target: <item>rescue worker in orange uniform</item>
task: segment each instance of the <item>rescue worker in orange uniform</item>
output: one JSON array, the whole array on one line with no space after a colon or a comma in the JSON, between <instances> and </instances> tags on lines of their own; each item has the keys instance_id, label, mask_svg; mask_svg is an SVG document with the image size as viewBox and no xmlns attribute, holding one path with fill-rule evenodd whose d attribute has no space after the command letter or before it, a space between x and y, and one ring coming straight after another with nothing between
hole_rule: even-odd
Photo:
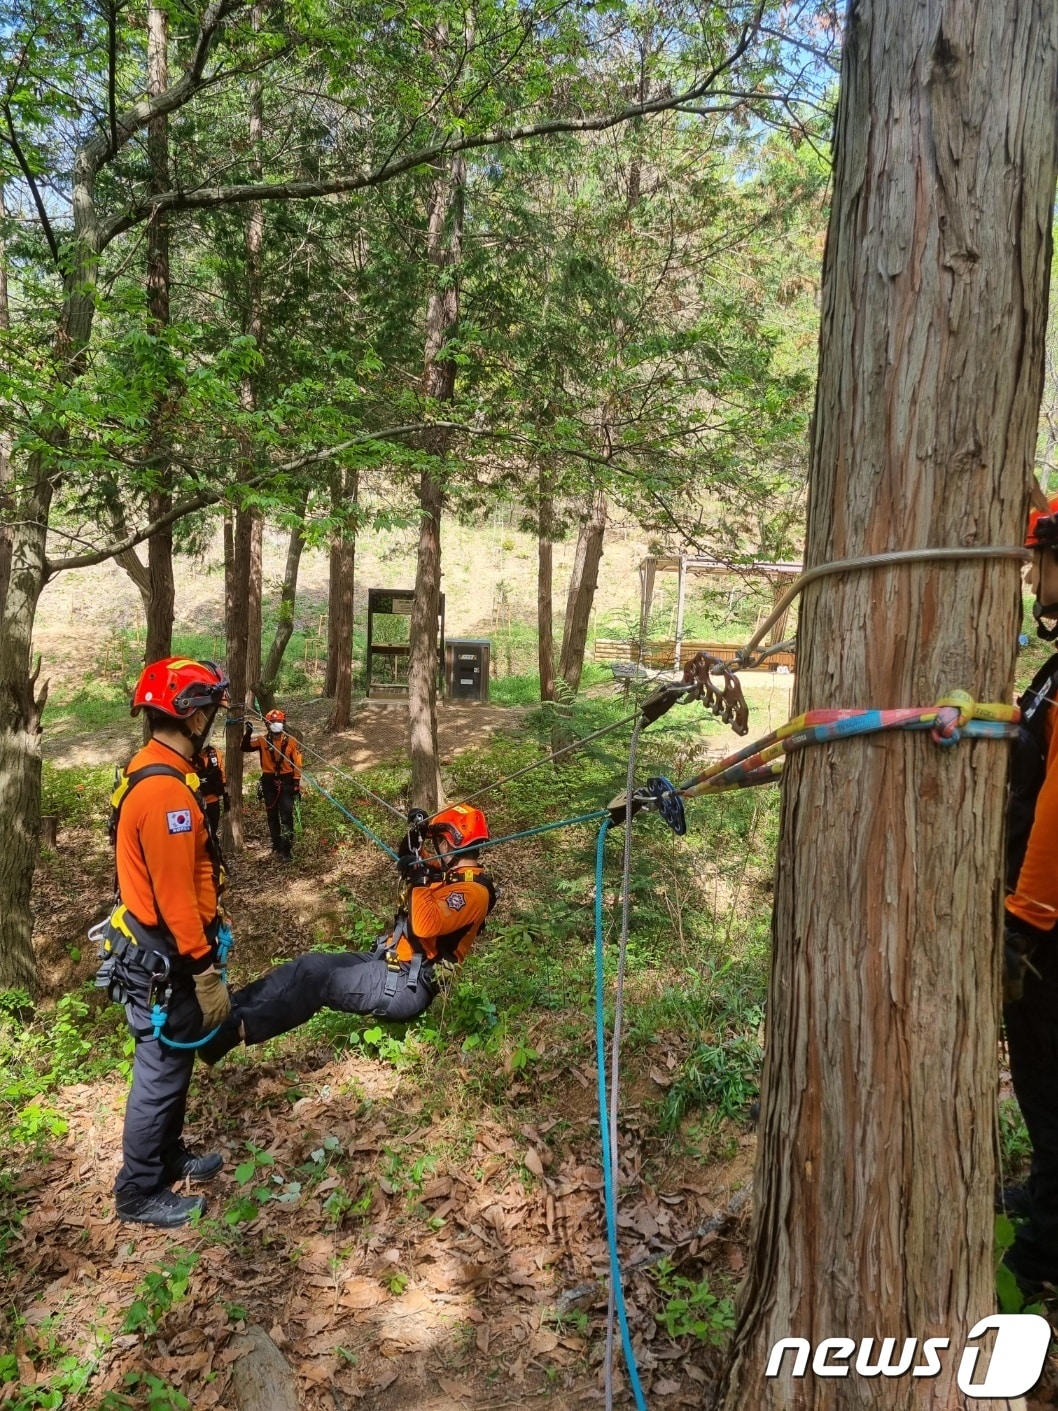
<instances>
[{"instance_id":1,"label":"rescue worker in orange uniform","mask_svg":"<svg viewBox=\"0 0 1058 1411\"><path fill-rule=\"evenodd\" d=\"M325 953L311 952L279 967L232 995L232 1014L219 1036L203 1048L203 1060L212 1064L240 1042L260 1043L296 1028L324 1008L400 1022L410 1021L425 1011L439 991L435 967L464 960L497 900L495 887L479 860L479 847L489 836L484 814L476 808L459 804L431 818L414 810L398 856L398 867L404 882L393 925L370 952Z\"/></svg>"},{"instance_id":2,"label":"rescue worker in orange uniform","mask_svg":"<svg viewBox=\"0 0 1058 1411\"><path fill-rule=\"evenodd\" d=\"M1033 1147L1029 1188L1004 1193L1009 1214L1027 1217L1004 1260L1026 1292L1046 1283L1058 1285L1058 932L1058 727L1054 705L1058 695L1058 653L1044 664L1018 702L1021 712L1019 736L1013 752L1007 820L1007 896L1005 902L1005 1027L1013 1085ZM1032 513L1026 545L1034 550L1029 582L1035 594L1034 614L1038 633L1045 641L1058 638L1058 501L1054 499L1049 514Z\"/></svg>"},{"instance_id":3,"label":"rescue worker in orange uniform","mask_svg":"<svg viewBox=\"0 0 1058 1411\"><path fill-rule=\"evenodd\" d=\"M285 713L277 709L268 712L264 718L267 729L265 734L254 734L250 722L246 723L241 749L246 753L257 752L261 763L261 795L265 804L273 852L285 863L291 860L294 833L293 820L295 802L300 796L300 784L303 759L297 741L285 731Z\"/></svg>"},{"instance_id":4,"label":"rescue worker in orange uniform","mask_svg":"<svg viewBox=\"0 0 1058 1411\"><path fill-rule=\"evenodd\" d=\"M205 803L207 817L214 837L219 837L221 812L227 813L230 808L230 797L226 785L223 756L215 746L207 744L203 750L194 754L192 766L199 779L201 792Z\"/></svg>"},{"instance_id":5,"label":"rescue worker in orange uniform","mask_svg":"<svg viewBox=\"0 0 1058 1411\"><path fill-rule=\"evenodd\" d=\"M218 708L229 705L228 678L215 664L171 657L144 668L131 703L131 715L146 712L152 739L132 758L114 793L112 818L119 903L103 927L105 959L96 982L123 1003L136 1043L123 1131L123 1163L114 1188L118 1219L163 1227L180 1226L206 1207L202 1196L179 1195L170 1188L178 1179L210 1180L222 1167L218 1154L194 1155L183 1142L182 1133L196 1043L228 1017L231 1003L218 963L218 937L225 925L220 906L222 863L191 765L193 756L204 749ZM158 1030L155 1005L164 1010L164 1026Z\"/></svg>"}]
</instances>

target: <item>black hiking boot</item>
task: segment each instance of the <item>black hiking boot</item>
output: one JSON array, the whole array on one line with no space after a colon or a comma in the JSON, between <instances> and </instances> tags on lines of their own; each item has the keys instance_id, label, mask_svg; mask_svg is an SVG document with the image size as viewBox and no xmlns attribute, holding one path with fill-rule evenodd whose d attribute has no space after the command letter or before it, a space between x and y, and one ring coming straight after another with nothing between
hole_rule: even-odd
<instances>
[{"instance_id":1,"label":"black hiking boot","mask_svg":"<svg viewBox=\"0 0 1058 1411\"><path fill-rule=\"evenodd\" d=\"M197 1156L189 1150L182 1140L175 1149L166 1156L165 1163L165 1179L168 1184L185 1178L197 1182L209 1181L219 1173L224 1164L223 1157L218 1153L208 1153Z\"/></svg>"},{"instance_id":2,"label":"black hiking boot","mask_svg":"<svg viewBox=\"0 0 1058 1411\"><path fill-rule=\"evenodd\" d=\"M137 1223L164 1228L173 1228L185 1225L197 1214L201 1214L205 1210L206 1200L201 1196L181 1196L166 1188L147 1196L133 1196L116 1202L116 1215L121 1222Z\"/></svg>"},{"instance_id":3,"label":"black hiking boot","mask_svg":"<svg viewBox=\"0 0 1058 1411\"><path fill-rule=\"evenodd\" d=\"M240 1021L234 1013L228 1016L220 1027L219 1031L212 1039L197 1050L198 1057L209 1066L213 1066L242 1041L240 1033Z\"/></svg>"}]
</instances>

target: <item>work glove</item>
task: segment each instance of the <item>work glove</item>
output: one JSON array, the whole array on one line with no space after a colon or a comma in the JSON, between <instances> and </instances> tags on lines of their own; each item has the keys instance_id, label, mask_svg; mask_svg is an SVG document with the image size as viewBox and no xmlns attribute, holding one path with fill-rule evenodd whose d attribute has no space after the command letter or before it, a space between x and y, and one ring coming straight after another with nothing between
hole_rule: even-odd
<instances>
[{"instance_id":1,"label":"work glove","mask_svg":"<svg viewBox=\"0 0 1058 1411\"><path fill-rule=\"evenodd\" d=\"M397 868L400 875L411 886L420 886L438 880L436 870L416 855L409 853L398 857L397 862Z\"/></svg>"},{"instance_id":2,"label":"work glove","mask_svg":"<svg viewBox=\"0 0 1058 1411\"><path fill-rule=\"evenodd\" d=\"M1038 929L1009 915L1004 934L1003 998L1004 1004L1016 1003L1023 998L1025 977L1029 971L1038 976L1039 972L1031 963L1030 957L1037 943L1045 934Z\"/></svg>"},{"instance_id":3,"label":"work glove","mask_svg":"<svg viewBox=\"0 0 1058 1411\"><path fill-rule=\"evenodd\" d=\"M250 721L245 721L243 740L245 746L250 740L253 732L252 729L252 725Z\"/></svg>"},{"instance_id":4,"label":"work glove","mask_svg":"<svg viewBox=\"0 0 1058 1411\"><path fill-rule=\"evenodd\" d=\"M222 796L222 812L227 813L230 811L231 803L230 793L225 789Z\"/></svg>"},{"instance_id":5,"label":"work glove","mask_svg":"<svg viewBox=\"0 0 1058 1411\"><path fill-rule=\"evenodd\" d=\"M295 781L293 785L293 794L295 798L300 798L301 794L301 788L300 781Z\"/></svg>"},{"instance_id":6,"label":"work glove","mask_svg":"<svg viewBox=\"0 0 1058 1411\"><path fill-rule=\"evenodd\" d=\"M203 1028L206 1033L221 1025L231 1012L230 994L221 973L213 967L194 975L196 997L203 1016Z\"/></svg>"}]
</instances>

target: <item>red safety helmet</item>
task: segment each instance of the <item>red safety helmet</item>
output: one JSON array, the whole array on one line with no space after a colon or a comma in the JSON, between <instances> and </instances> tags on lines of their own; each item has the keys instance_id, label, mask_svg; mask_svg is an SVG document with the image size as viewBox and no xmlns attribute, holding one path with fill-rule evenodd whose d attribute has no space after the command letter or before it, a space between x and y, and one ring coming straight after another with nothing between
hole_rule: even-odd
<instances>
[{"instance_id":1,"label":"red safety helmet","mask_svg":"<svg viewBox=\"0 0 1058 1411\"><path fill-rule=\"evenodd\" d=\"M488 826L483 811L463 803L444 810L431 819L425 830L425 837L434 841L440 851L448 852L471 848L489 838Z\"/></svg>"},{"instance_id":2,"label":"red safety helmet","mask_svg":"<svg viewBox=\"0 0 1058 1411\"><path fill-rule=\"evenodd\" d=\"M266 723L285 723L285 714L282 710L274 709L265 714L264 719Z\"/></svg>"},{"instance_id":3,"label":"red safety helmet","mask_svg":"<svg viewBox=\"0 0 1058 1411\"><path fill-rule=\"evenodd\" d=\"M1050 499L1047 511L1036 509L1030 511L1025 545L1030 548L1058 547L1058 496Z\"/></svg>"},{"instance_id":4,"label":"red safety helmet","mask_svg":"<svg viewBox=\"0 0 1058 1411\"><path fill-rule=\"evenodd\" d=\"M221 668L212 662L173 657L149 664L141 674L132 699L130 714L134 716L145 706L178 719L186 719L199 710L209 710L230 705L229 680Z\"/></svg>"}]
</instances>

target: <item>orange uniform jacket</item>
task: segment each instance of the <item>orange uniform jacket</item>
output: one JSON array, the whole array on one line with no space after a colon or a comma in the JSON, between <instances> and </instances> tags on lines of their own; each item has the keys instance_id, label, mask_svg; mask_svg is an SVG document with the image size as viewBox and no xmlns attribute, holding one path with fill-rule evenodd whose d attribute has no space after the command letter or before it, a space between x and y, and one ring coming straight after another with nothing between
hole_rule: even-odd
<instances>
[{"instance_id":1,"label":"orange uniform jacket","mask_svg":"<svg viewBox=\"0 0 1058 1411\"><path fill-rule=\"evenodd\" d=\"M1006 899L1007 910L1040 930L1051 931L1058 920L1058 731L1055 727L1056 706L1052 704L1048 709L1044 727L1047 750L1046 773L1037 798L1033 822L1015 891Z\"/></svg>"},{"instance_id":2,"label":"orange uniform jacket","mask_svg":"<svg viewBox=\"0 0 1058 1411\"><path fill-rule=\"evenodd\" d=\"M441 958L462 961L479 933L492 906L495 893L480 879L484 874L480 867L468 866L447 874L454 880L417 886L410 890L410 936L418 942L427 959ZM401 936L397 946L397 958L406 961L411 960L417 950L408 936Z\"/></svg>"},{"instance_id":3,"label":"orange uniform jacket","mask_svg":"<svg viewBox=\"0 0 1058 1411\"><path fill-rule=\"evenodd\" d=\"M180 780L165 774L142 779L128 794L121 806L116 839L116 867L121 900L135 918L148 927L164 927L172 936L181 955L193 962L208 960L212 950L204 928L218 916L218 899L213 863L208 849L206 823L190 789ZM131 759L127 773L152 764L168 764L186 774L192 767L179 753L153 739Z\"/></svg>"},{"instance_id":4,"label":"orange uniform jacket","mask_svg":"<svg viewBox=\"0 0 1058 1411\"><path fill-rule=\"evenodd\" d=\"M294 738L285 733L277 737L266 734L251 734L244 748L247 752L258 751L260 759L262 772L266 774L292 775L295 781L300 780L303 760L299 746Z\"/></svg>"}]
</instances>

